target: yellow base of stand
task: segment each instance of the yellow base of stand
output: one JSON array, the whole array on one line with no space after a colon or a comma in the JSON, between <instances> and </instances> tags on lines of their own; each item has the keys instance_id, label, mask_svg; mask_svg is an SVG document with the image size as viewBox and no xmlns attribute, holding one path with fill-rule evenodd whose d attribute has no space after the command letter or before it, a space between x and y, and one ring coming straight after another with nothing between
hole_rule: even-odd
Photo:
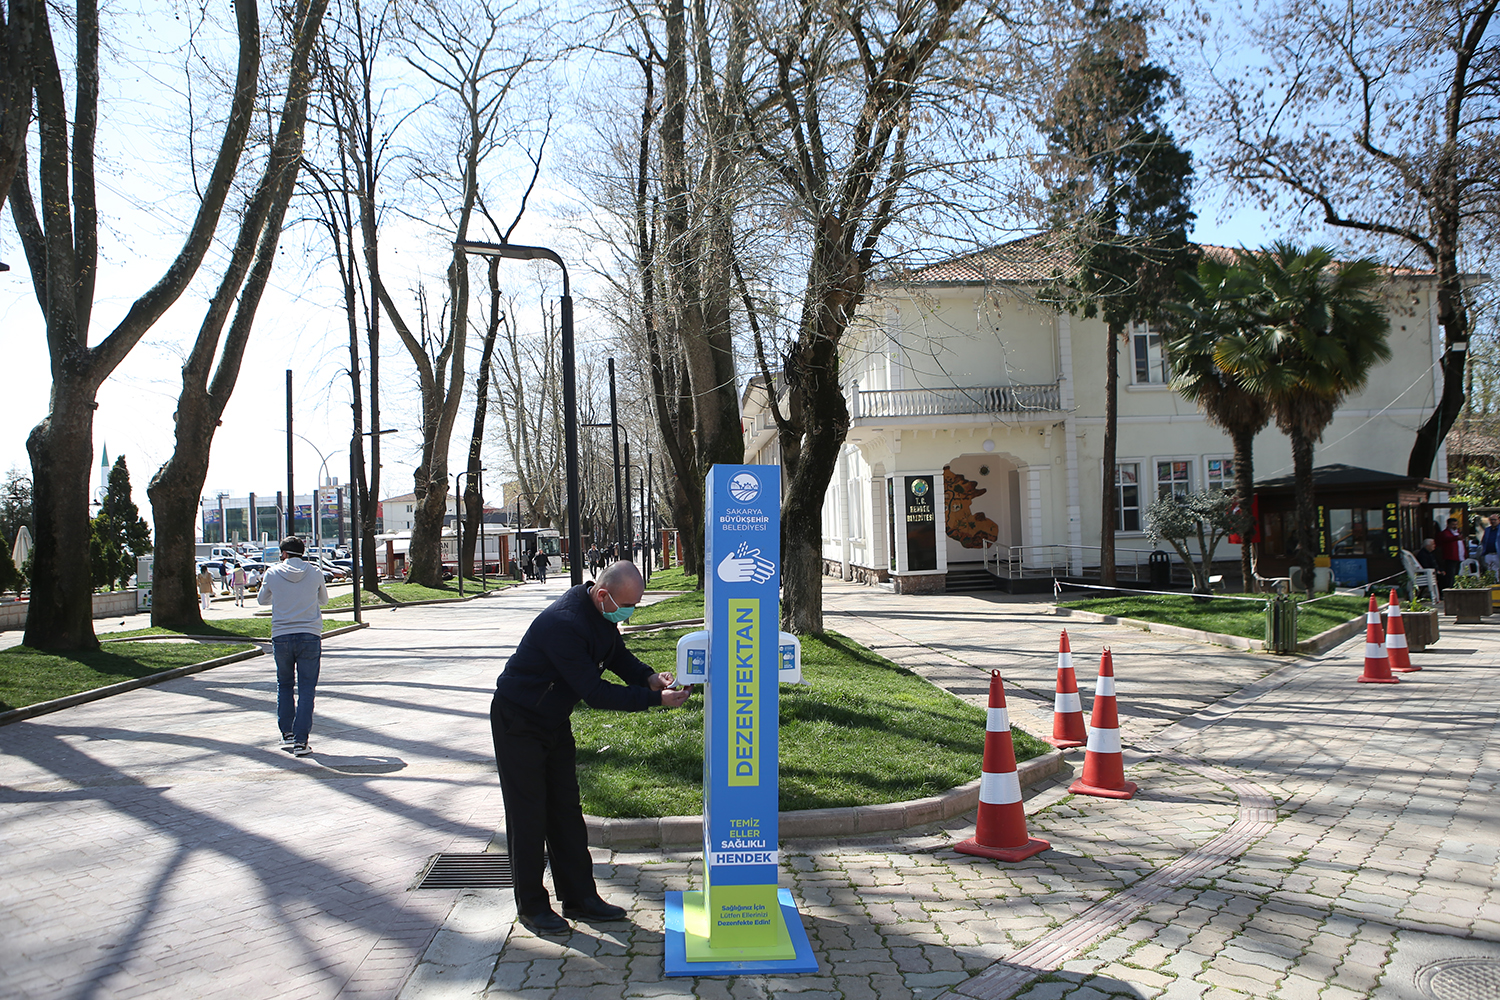
<instances>
[{"instance_id":1,"label":"yellow base of stand","mask_svg":"<svg viewBox=\"0 0 1500 1000\"><path fill-rule=\"evenodd\" d=\"M709 942L709 922L703 892L683 892L682 897L685 955L687 962L729 962L786 960L796 958L797 951L788 931L779 906L772 909L775 924L776 944L762 947L712 947Z\"/></svg>"}]
</instances>

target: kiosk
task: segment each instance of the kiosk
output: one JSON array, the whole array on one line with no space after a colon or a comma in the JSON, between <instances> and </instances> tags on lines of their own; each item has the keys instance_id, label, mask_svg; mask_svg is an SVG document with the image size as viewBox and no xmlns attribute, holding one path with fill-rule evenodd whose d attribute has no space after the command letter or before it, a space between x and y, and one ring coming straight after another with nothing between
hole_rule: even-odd
<instances>
[{"instance_id":1,"label":"kiosk","mask_svg":"<svg viewBox=\"0 0 1500 1000\"><path fill-rule=\"evenodd\" d=\"M779 888L778 822L779 684L785 667L790 680L798 676L800 650L794 638L779 631L780 468L776 466L713 466L707 478L705 532L705 631L683 638L678 649L680 678L705 684L703 789L704 889L700 892L669 892L666 897L665 973L669 976L687 976L815 972L818 968L791 893Z\"/></svg>"}]
</instances>

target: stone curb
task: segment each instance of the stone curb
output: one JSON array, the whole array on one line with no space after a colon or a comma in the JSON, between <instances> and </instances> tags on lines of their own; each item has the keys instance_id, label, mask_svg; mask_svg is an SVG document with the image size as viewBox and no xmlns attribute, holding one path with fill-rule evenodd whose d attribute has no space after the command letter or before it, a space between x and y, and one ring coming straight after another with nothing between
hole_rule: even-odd
<instances>
[{"instance_id":1,"label":"stone curb","mask_svg":"<svg viewBox=\"0 0 1500 1000\"><path fill-rule=\"evenodd\" d=\"M382 610L437 605L465 603L478 599L504 593L513 589L513 587L503 587L462 597L391 603L380 601L372 603L361 603L361 610ZM352 602L350 605L324 609L325 614L353 613Z\"/></svg>"},{"instance_id":2,"label":"stone curb","mask_svg":"<svg viewBox=\"0 0 1500 1000\"><path fill-rule=\"evenodd\" d=\"M1365 616L1361 615L1342 624L1333 627L1297 645L1297 652L1318 655L1341 644L1353 636L1363 631L1367 624Z\"/></svg>"},{"instance_id":3,"label":"stone curb","mask_svg":"<svg viewBox=\"0 0 1500 1000\"><path fill-rule=\"evenodd\" d=\"M1253 651L1265 651L1265 641L1245 637L1188 628L1161 623L1094 613L1076 609L1058 607L1054 610L1058 616L1078 618L1083 621L1124 625L1149 632L1190 639L1223 646Z\"/></svg>"},{"instance_id":4,"label":"stone curb","mask_svg":"<svg viewBox=\"0 0 1500 1000\"><path fill-rule=\"evenodd\" d=\"M1079 618L1080 620L1108 624L1119 624L1150 632L1251 651L1265 651L1266 645L1263 640L1193 629L1161 623L1094 613L1081 610L1060 607L1055 609L1057 616ZM1317 655L1341 644L1365 627L1365 618L1361 616L1333 627L1309 639L1298 643L1296 652Z\"/></svg>"},{"instance_id":5,"label":"stone curb","mask_svg":"<svg viewBox=\"0 0 1500 1000\"><path fill-rule=\"evenodd\" d=\"M257 645L242 652L141 677L0 713L0 726L61 710L192 674L197 672L263 655L265 651ZM229 638L221 636L189 637L217 642L269 643L269 638ZM324 632L322 638L328 638L369 627L361 622ZM139 641L150 638L181 638L175 635L127 640L108 640L113 641Z\"/></svg>"},{"instance_id":6,"label":"stone curb","mask_svg":"<svg viewBox=\"0 0 1500 1000\"><path fill-rule=\"evenodd\" d=\"M980 783L978 779L938 795L910 801L867 806L788 811L780 813L779 832L781 839L849 836L908 829L940 821L977 809ZM605 848L702 845L702 816L673 816L654 818L616 819L585 816L591 846ZM1062 751L1055 750L1018 765L1017 772L1022 788L1038 783L1062 771L1065 765Z\"/></svg>"}]
</instances>

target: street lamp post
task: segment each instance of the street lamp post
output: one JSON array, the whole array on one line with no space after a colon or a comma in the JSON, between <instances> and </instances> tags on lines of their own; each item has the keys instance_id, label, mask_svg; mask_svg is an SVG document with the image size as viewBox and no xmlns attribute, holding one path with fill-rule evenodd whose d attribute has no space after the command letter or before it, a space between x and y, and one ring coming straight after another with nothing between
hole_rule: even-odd
<instances>
[{"instance_id":1,"label":"street lamp post","mask_svg":"<svg viewBox=\"0 0 1500 1000\"><path fill-rule=\"evenodd\" d=\"M566 264L556 252L548 248L510 244L497 244L464 240L455 242L455 246L467 252L516 260L546 260L557 264L562 271L561 320L564 390L566 476L567 482L570 567L572 586L582 583L580 496L578 461L578 433L573 306Z\"/></svg>"},{"instance_id":2,"label":"street lamp post","mask_svg":"<svg viewBox=\"0 0 1500 1000\"><path fill-rule=\"evenodd\" d=\"M462 516L461 512L463 497L460 481L466 476L470 476L470 486L473 487L473 476L486 471L481 468L472 473L467 470L454 474L455 484L456 515L455 520L455 552L458 581L458 591L460 598L463 593ZM480 561L482 566L484 557L482 545L483 503L481 493L480 500L479 535L480 539Z\"/></svg>"},{"instance_id":3,"label":"street lamp post","mask_svg":"<svg viewBox=\"0 0 1500 1000\"><path fill-rule=\"evenodd\" d=\"M628 429L622 427L617 423L585 423L583 427L594 428L612 428L613 454L613 466L615 494L617 540L621 545L625 544L626 518L622 497L628 497L628 474L626 474L626 488L622 493L622 472L619 437L621 433L625 433L625 456L628 463L629 449ZM611 379L613 379L612 358L611 363Z\"/></svg>"}]
</instances>

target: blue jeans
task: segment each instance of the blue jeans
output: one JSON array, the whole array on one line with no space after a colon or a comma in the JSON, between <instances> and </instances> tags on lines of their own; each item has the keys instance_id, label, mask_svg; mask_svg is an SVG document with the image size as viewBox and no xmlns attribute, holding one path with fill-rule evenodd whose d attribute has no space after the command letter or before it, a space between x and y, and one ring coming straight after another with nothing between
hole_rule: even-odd
<instances>
[{"instance_id":1,"label":"blue jeans","mask_svg":"<svg viewBox=\"0 0 1500 1000\"><path fill-rule=\"evenodd\" d=\"M314 707L315 691L320 672L321 636L308 633L297 633L272 638L272 645L277 671L278 693L277 702L278 724L282 733L292 733L296 743L306 743L309 738Z\"/></svg>"}]
</instances>

